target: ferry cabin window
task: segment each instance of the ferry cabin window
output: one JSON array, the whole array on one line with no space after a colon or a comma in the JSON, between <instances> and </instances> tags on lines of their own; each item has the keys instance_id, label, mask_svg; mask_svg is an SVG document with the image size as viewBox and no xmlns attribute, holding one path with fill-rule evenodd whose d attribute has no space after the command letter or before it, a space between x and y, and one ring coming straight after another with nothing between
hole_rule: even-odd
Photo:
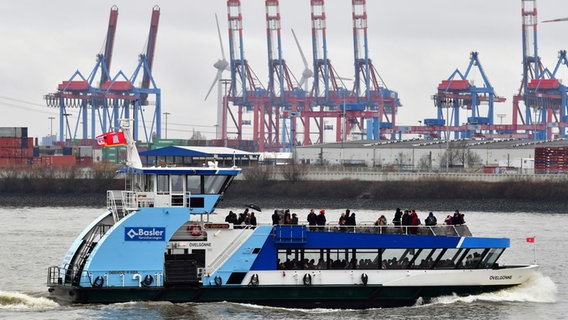
<instances>
[{"instance_id":1,"label":"ferry cabin window","mask_svg":"<svg viewBox=\"0 0 568 320\"><path fill-rule=\"evenodd\" d=\"M222 187L227 179L227 176L204 176L204 193L207 194L219 194Z\"/></svg>"},{"instance_id":2,"label":"ferry cabin window","mask_svg":"<svg viewBox=\"0 0 568 320\"><path fill-rule=\"evenodd\" d=\"M378 249L358 249L356 252L356 257L358 261L357 269L379 269L380 254Z\"/></svg>"},{"instance_id":3,"label":"ferry cabin window","mask_svg":"<svg viewBox=\"0 0 568 320\"><path fill-rule=\"evenodd\" d=\"M160 194L168 194L170 189L169 188L169 176L167 175L157 175L157 193Z\"/></svg>"},{"instance_id":4,"label":"ferry cabin window","mask_svg":"<svg viewBox=\"0 0 568 320\"><path fill-rule=\"evenodd\" d=\"M404 269L408 267L411 258L413 258L414 253L406 249L385 249L382 255L381 269Z\"/></svg>"},{"instance_id":5,"label":"ferry cabin window","mask_svg":"<svg viewBox=\"0 0 568 320\"><path fill-rule=\"evenodd\" d=\"M172 175L170 176L171 182L171 191L177 193L183 193L184 189L184 176L182 175Z\"/></svg>"},{"instance_id":6,"label":"ferry cabin window","mask_svg":"<svg viewBox=\"0 0 568 320\"><path fill-rule=\"evenodd\" d=\"M500 248L501 249L490 249L489 251L483 260L480 266L482 268L492 268L497 260L501 255L503 253L504 249Z\"/></svg>"},{"instance_id":7,"label":"ferry cabin window","mask_svg":"<svg viewBox=\"0 0 568 320\"><path fill-rule=\"evenodd\" d=\"M432 257L433 255L436 251L436 249L418 249L415 256L413 258L410 262L410 263L409 267L415 269L429 269L433 267L434 263L434 261Z\"/></svg>"},{"instance_id":8,"label":"ferry cabin window","mask_svg":"<svg viewBox=\"0 0 568 320\"><path fill-rule=\"evenodd\" d=\"M145 192L154 192L153 186L153 176L142 174L134 174L133 177L133 191L140 192L144 191Z\"/></svg>"},{"instance_id":9,"label":"ferry cabin window","mask_svg":"<svg viewBox=\"0 0 568 320\"><path fill-rule=\"evenodd\" d=\"M483 249L470 249L467 253L465 258L462 262L465 268L475 268L479 267L483 254L486 249L482 248Z\"/></svg>"},{"instance_id":10,"label":"ferry cabin window","mask_svg":"<svg viewBox=\"0 0 568 320\"><path fill-rule=\"evenodd\" d=\"M477 268L491 268L502 253L504 249L459 249L455 248L445 249L331 249L307 249L293 248L291 249L278 249L277 254L278 258L277 269L282 270L291 270L310 269L314 270L337 269L360 269L364 270L389 269L432 269Z\"/></svg>"},{"instance_id":11,"label":"ferry cabin window","mask_svg":"<svg viewBox=\"0 0 568 320\"><path fill-rule=\"evenodd\" d=\"M440 257L435 266L436 269L452 269L456 267L456 262L458 261L460 249L450 248L452 249L446 249L442 256Z\"/></svg>"},{"instance_id":12,"label":"ferry cabin window","mask_svg":"<svg viewBox=\"0 0 568 320\"><path fill-rule=\"evenodd\" d=\"M188 175L187 178L187 191L191 193L192 194L201 194L203 193L202 188L201 176L197 175Z\"/></svg>"}]
</instances>

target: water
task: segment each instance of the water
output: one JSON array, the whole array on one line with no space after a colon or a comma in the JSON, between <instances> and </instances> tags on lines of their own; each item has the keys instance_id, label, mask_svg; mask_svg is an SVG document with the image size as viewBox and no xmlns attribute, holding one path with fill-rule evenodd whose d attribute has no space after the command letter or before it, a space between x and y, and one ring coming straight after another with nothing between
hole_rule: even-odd
<instances>
[{"instance_id":1,"label":"water","mask_svg":"<svg viewBox=\"0 0 568 320\"><path fill-rule=\"evenodd\" d=\"M503 213L467 212L465 217L470 229L475 235L511 237L511 247L501 259L501 263L532 263L536 258L541 267L539 276L524 286L489 294L466 297L442 297L430 304L404 308L353 310L335 310L321 309L309 310L274 308L228 303L195 304L191 303L175 304L164 302L138 303L123 303L107 305L84 305L62 306L46 298L48 294L45 286L47 266L58 265L74 238L85 225L100 214L104 209L80 208L50 208L0 208L0 220L3 226L0 249L0 319L141 319L296 319L365 319L370 318L393 319L532 319L562 319L568 312L568 295L565 288L568 282L563 269L568 261L568 251L563 247L568 214ZM357 211L358 222L373 221L382 213L392 220L393 212L374 212L361 210ZM257 215L258 223L270 223L271 209ZM340 210L326 210L328 223L336 223ZM301 220L305 220L308 209L290 210L299 214ZM228 209L213 217L214 221L222 221ZM532 236L536 238L535 244L527 243L525 239ZM447 213L437 213L438 221L442 220ZM427 216L421 212L422 221Z\"/></svg>"}]
</instances>

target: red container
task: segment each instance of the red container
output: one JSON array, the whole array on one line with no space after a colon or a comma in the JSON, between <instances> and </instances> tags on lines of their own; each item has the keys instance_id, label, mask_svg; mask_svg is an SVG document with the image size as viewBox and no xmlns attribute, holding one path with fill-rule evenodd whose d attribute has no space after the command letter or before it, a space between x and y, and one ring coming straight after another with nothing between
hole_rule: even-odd
<instances>
[{"instance_id":1,"label":"red container","mask_svg":"<svg viewBox=\"0 0 568 320\"><path fill-rule=\"evenodd\" d=\"M89 85L87 81L63 81L62 83L58 85L58 90L75 91L82 91L87 90L89 89Z\"/></svg>"}]
</instances>

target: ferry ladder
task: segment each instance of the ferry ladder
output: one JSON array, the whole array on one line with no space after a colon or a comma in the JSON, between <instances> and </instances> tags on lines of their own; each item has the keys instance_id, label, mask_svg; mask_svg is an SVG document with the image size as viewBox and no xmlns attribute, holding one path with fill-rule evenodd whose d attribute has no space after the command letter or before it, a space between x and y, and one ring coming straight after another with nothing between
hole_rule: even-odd
<instances>
[{"instance_id":1,"label":"ferry ladder","mask_svg":"<svg viewBox=\"0 0 568 320\"><path fill-rule=\"evenodd\" d=\"M80 277L85 264L87 259L94 248L96 244L104 234L109 228L105 225L97 225L89 234L82 244L79 255L76 261L71 268L75 267L75 273L73 277L73 284L80 284Z\"/></svg>"}]
</instances>

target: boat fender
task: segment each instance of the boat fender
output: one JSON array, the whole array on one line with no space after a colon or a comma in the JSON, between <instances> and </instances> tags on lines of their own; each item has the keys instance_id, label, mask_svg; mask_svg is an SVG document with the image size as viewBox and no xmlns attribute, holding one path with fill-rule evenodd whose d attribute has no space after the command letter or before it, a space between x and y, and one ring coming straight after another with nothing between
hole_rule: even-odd
<instances>
[{"instance_id":1,"label":"boat fender","mask_svg":"<svg viewBox=\"0 0 568 320\"><path fill-rule=\"evenodd\" d=\"M305 274L303 278L303 282L305 286L310 286L312 282L312 278L310 274Z\"/></svg>"},{"instance_id":2,"label":"boat fender","mask_svg":"<svg viewBox=\"0 0 568 320\"><path fill-rule=\"evenodd\" d=\"M249 282L249 286L258 286L259 284L259 279L258 274L253 274L251 277L250 281Z\"/></svg>"},{"instance_id":3,"label":"boat fender","mask_svg":"<svg viewBox=\"0 0 568 320\"><path fill-rule=\"evenodd\" d=\"M364 273L361 276L361 280L364 286L366 286L368 282L368 275Z\"/></svg>"},{"instance_id":4,"label":"boat fender","mask_svg":"<svg viewBox=\"0 0 568 320\"><path fill-rule=\"evenodd\" d=\"M154 279L152 275L146 275L144 279L144 280L141 281L142 286L147 287L148 287L153 283Z\"/></svg>"},{"instance_id":5,"label":"boat fender","mask_svg":"<svg viewBox=\"0 0 568 320\"><path fill-rule=\"evenodd\" d=\"M194 224L188 227L188 231L192 234L191 235L196 237L202 235L202 229L200 224L198 223L194 223Z\"/></svg>"},{"instance_id":6,"label":"boat fender","mask_svg":"<svg viewBox=\"0 0 568 320\"><path fill-rule=\"evenodd\" d=\"M103 286L104 282L104 278L101 276L97 276L92 284L93 287L99 288Z\"/></svg>"},{"instance_id":7,"label":"boat fender","mask_svg":"<svg viewBox=\"0 0 568 320\"><path fill-rule=\"evenodd\" d=\"M220 276L216 276L214 279L215 285L217 286L221 286L222 284L222 278Z\"/></svg>"}]
</instances>

